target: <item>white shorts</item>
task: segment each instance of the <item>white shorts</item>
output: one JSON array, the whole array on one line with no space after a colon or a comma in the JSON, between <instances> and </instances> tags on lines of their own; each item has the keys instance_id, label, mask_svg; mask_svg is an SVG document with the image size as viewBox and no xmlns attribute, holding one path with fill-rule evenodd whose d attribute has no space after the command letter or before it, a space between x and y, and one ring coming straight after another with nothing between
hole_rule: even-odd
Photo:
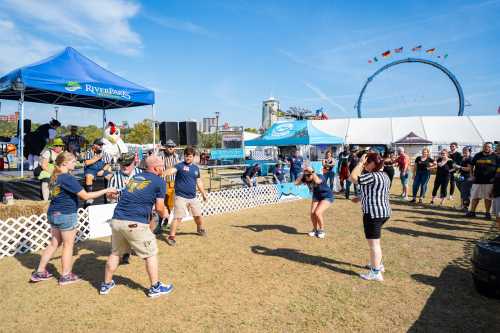
<instances>
[{"instance_id":1,"label":"white shorts","mask_svg":"<svg viewBox=\"0 0 500 333\"><path fill-rule=\"evenodd\" d=\"M175 196L174 203L174 219L181 219L187 216L188 209L192 217L202 216L202 211L200 203L197 198L189 199L178 196Z\"/></svg>"},{"instance_id":2,"label":"white shorts","mask_svg":"<svg viewBox=\"0 0 500 333\"><path fill-rule=\"evenodd\" d=\"M492 199L491 194L492 194L493 184L473 184L471 190L471 199Z\"/></svg>"}]
</instances>

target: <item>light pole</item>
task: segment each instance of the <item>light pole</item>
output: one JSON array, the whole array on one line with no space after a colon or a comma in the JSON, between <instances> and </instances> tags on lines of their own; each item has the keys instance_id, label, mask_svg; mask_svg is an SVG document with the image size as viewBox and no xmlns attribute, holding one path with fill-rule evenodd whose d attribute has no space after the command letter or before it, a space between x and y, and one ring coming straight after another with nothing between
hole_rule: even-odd
<instances>
[{"instance_id":1,"label":"light pole","mask_svg":"<svg viewBox=\"0 0 500 333\"><path fill-rule=\"evenodd\" d=\"M58 115L59 107L58 106L54 106L55 114L55 119L58 120Z\"/></svg>"},{"instance_id":2,"label":"light pole","mask_svg":"<svg viewBox=\"0 0 500 333\"><path fill-rule=\"evenodd\" d=\"M220 112L215 112L216 120L216 148L218 148L218 142L219 144L218 135L219 127L218 129L219 118Z\"/></svg>"}]
</instances>

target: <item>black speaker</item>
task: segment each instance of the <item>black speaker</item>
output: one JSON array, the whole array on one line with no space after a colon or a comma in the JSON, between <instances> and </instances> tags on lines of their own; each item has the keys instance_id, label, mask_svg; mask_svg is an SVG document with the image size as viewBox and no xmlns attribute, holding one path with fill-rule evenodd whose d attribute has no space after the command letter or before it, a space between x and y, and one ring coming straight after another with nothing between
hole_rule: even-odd
<instances>
[{"instance_id":1,"label":"black speaker","mask_svg":"<svg viewBox=\"0 0 500 333\"><path fill-rule=\"evenodd\" d=\"M175 142L177 144L179 144L179 127L178 122L161 122L159 126L160 138L162 145L165 145L166 141L171 140Z\"/></svg>"},{"instance_id":2,"label":"black speaker","mask_svg":"<svg viewBox=\"0 0 500 333\"><path fill-rule=\"evenodd\" d=\"M196 122L188 121L184 121L186 122L179 122L179 139L180 145L184 145L195 146L198 144L197 127L197 126Z\"/></svg>"},{"instance_id":3,"label":"black speaker","mask_svg":"<svg viewBox=\"0 0 500 333\"><path fill-rule=\"evenodd\" d=\"M29 119L24 119L24 134L30 133L31 131L31 120ZM16 136L19 136L20 130L20 120L18 120L17 125L17 132Z\"/></svg>"}]
</instances>

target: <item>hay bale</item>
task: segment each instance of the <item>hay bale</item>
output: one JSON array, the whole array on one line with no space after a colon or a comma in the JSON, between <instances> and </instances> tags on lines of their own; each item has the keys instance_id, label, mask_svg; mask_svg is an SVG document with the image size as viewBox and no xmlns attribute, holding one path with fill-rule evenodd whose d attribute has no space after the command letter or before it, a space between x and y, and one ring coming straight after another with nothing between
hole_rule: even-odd
<instances>
[{"instance_id":1,"label":"hay bale","mask_svg":"<svg viewBox=\"0 0 500 333\"><path fill-rule=\"evenodd\" d=\"M48 207L49 203L44 201L20 200L15 200L14 205L6 205L0 202L0 220L5 220L9 218L17 218L21 216L25 216L28 217L32 215L40 215L47 212Z\"/></svg>"}]
</instances>

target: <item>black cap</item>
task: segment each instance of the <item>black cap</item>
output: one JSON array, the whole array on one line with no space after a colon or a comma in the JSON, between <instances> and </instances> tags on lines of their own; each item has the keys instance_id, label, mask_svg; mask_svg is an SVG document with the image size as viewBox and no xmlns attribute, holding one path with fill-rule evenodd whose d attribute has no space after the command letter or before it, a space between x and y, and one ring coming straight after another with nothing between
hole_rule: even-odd
<instances>
[{"instance_id":1,"label":"black cap","mask_svg":"<svg viewBox=\"0 0 500 333\"><path fill-rule=\"evenodd\" d=\"M102 139L100 138L98 138L94 140L93 144L96 145L102 146L104 144Z\"/></svg>"}]
</instances>

